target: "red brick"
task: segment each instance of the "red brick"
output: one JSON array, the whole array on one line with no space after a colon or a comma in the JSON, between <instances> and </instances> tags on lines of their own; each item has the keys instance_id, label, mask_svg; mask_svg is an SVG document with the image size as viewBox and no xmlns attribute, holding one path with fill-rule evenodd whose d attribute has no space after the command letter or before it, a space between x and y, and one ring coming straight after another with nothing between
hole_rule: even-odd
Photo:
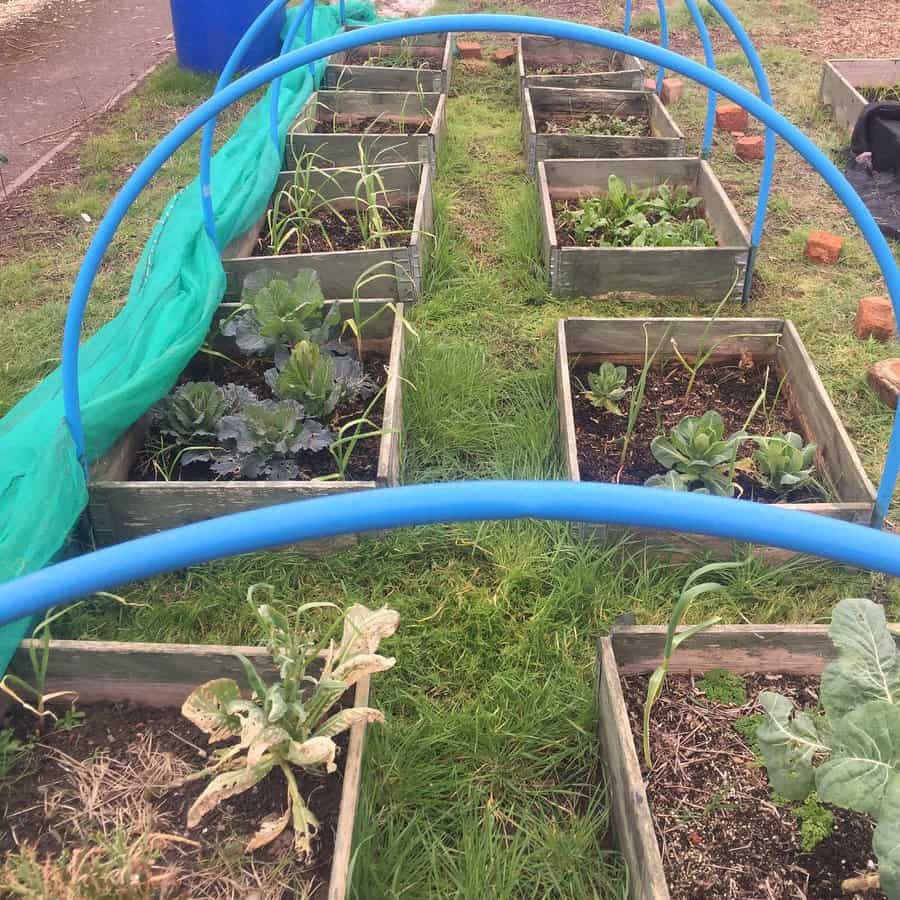
<instances>
[{"instance_id":1,"label":"red brick","mask_svg":"<svg viewBox=\"0 0 900 900\"><path fill-rule=\"evenodd\" d=\"M457 41L457 48L461 59L482 59L482 48L479 42L471 41Z\"/></svg>"},{"instance_id":2,"label":"red brick","mask_svg":"<svg viewBox=\"0 0 900 900\"><path fill-rule=\"evenodd\" d=\"M670 77L665 79L664 77L660 97L664 104L669 105L677 100L682 96L684 84L682 80L678 78Z\"/></svg>"},{"instance_id":3,"label":"red brick","mask_svg":"<svg viewBox=\"0 0 900 900\"><path fill-rule=\"evenodd\" d=\"M900 394L900 359L892 358L875 363L867 370L867 380L872 390L885 405L896 409L898 394Z\"/></svg>"},{"instance_id":4,"label":"red brick","mask_svg":"<svg viewBox=\"0 0 900 900\"><path fill-rule=\"evenodd\" d=\"M890 340L896 334L896 323L891 302L886 297L863 297L859 302L855 322L855 333L858 339L865 339L871 336L882 342Z\"/></svg>"},{"instance_id":5,"label":"red brick","mask_svg":"<svg viewBox=\"0 0 900 900\"><path fill-rule=\"evenodd\" d=\"M656 88L656 80L652 78L644 78L642 87L644 91L655 92Z\"/></svg>"},{"instance_id":6,"label":"red brick","mask_svg":"<svg viewBox=\"0 0 900 900\"><path fill-rule=\"evenodd\" d=\"M747 132L749 121L747 111L741 107L735 104L728 103L720 105L716 108L715 120L717 129L730 132L736 131Z\"/></svg>"},{"instance_id":7,"label":"red brick","mask_svg":"<svg viewBox=\"0 0 900 900\"><path fill-rule=\"evenodd\" d=\"M744 137L745 136L745 132L741 131L735 131L731 132L731 137L735 139Z\"/></svg>"},{"instance_id":8,"label":"red brick","mask_svg":"<svg viewBox=\"0 0 900 900\"><path fill-rule=\"evenodd\" d=\"M492 58L495 64L502 66L507 66L511 65L515 62L516 56L515 50L511 48L503 48L493 51Z\"/></svg>"},{"instance_id":9,"label":"red brick","mask_svg":"<svg viewBox=\"0 0 900 900\"><path fill-rule=\"evenodd\" d=\"M814 261L829 264L835 264L838 260L843 244L843 238L830 233L819 231L811 231L808 236L805 251L806 258Z\"/></svg>"},{"instance_id":10,"label":"red brick","mask_svg":"<svg viewBox=\"0 0 900 900\"><path fill-rule=\"evenodd\" d=\"M764 146L764 138L761 136L741 136L735 140L735 150L736 154L740 159L745 161L760 160L764 158L765 149Z\"/></svg>"}]
</instances>

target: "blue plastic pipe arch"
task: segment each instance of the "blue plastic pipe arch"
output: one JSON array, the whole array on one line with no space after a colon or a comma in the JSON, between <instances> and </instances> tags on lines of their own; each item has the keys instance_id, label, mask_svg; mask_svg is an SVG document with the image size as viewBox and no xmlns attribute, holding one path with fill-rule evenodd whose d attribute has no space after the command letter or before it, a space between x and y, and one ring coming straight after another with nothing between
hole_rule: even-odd
<instances>
[{"instance_id":1,"label":"blue plastic pipe arch","mask_svg":"<svg viewBox=\"0 0 900 900\"><path fill-rule=\"evenodd\" d=\"M85 308L95 276L116 230L132 203L156 171L194 132L234 101L281 74L331 54L370 43L423 34L452 31L494 31L542 35L605 47L644 59L677 72L736 102L783 138L823 177L856 221L873 252L883 274L896 316L900 317L900 276L890 248L859 196L832 162L814 143L763 100L705 66L654 45L624 35L574 23L520 16L472 14L430 17L388 22L336 35L291 52L256 69L221 90L186 117L160 142L128 179L97 228L75 282L66 318L62 352L63 395L66 419L80 460L87 466L78 384L78 350ZM888 510L900 466L900 417L896 415L878 493L872 524L879 527ZM653 504L661 509L672 504L673 497L653 497ZM688 518L680 523L681 530L692 531ZM760 510L754 509L752 518L760 516Z\"/></svg>"},{"instance_id":2,"label":"blue plastic pipe arch","mask_svg":"<svg viewBox=\"0 0 900 900\"><path fill-rule=\"evenodd\" d=\"M312 41L313 9L315 0L305 0L301 9L293 19L285 35L281 50L281 55L285 54L293 44L297 33L301 24L306 23L305 36L305 42L308 46ZM280 139L278 125L279 100L282 80L280 75L272 80L270 95L270 136L277 152L281 153ZM315 63L310 62L307 67L315 88Z\"/></svg>"},{"instance_id":3,"label":"blue plastic pipe arch","mask_svg":"<svg viewBox=\"0 0 900 900\"><path fill-rule=\"evenodd\" d=\"M606 484L569 482L484 481L437 484L354 492L258 509L205 521L108 547L58 564L0 585L0 625L41 612L52 606L156 574L246 552L257 551L306 540L328 538L347 533L440 523L532 518L685 531L774 546L827 558L900 577L900 536L835 519L772 505L755 504L750 516L741 500L666 491L660 503L662 489Z\"/></svg>"},{"instance_id":4,"label":"blue plastic pipe arch","mask_svg":"<svg viewBox=\"0 0 900 900\"><path fill-rule=\"evenodd\" d=\"M684 0L687 6L692 19L699 33L704 53L704 58L707 66L711 69L716 71L714 53L709 33L705 22L696 0ZM712 89L708 89L707 112L701 153L701 157L706 160L709 156L712 144L716 105L716 92Z\"/></svg>"}]
</instances>

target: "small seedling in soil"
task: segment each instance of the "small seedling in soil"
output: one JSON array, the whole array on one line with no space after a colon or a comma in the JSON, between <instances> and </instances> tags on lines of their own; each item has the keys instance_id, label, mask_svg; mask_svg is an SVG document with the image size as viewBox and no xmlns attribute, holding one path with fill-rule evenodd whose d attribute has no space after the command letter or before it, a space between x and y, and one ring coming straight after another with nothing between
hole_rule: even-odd
<instances>
[{"instance_id":1,"label":"small seedling in soil","mask_svg":"<svg viewBox=\"0 0 900 900\"><path fill-rule=\"evenodd\" d=\"M682 481L680 489L729 497L733 496L736 488L733 478L736 455L741 443L748 437L745 431L738 431L728 437L724 436L724 422L718 412L712 410L699 417L687 416L666 436L658 436L651 442L651 451L655 459L670 472L665 475L652 475L644 484L653 487L671 487L673 482Z\"/></svg>"},{"instance_id":2,"label":"small seedling in soil","mask_svg":"<svg viewBox=\"0 0 900 900\"><path fill-rule=\"evenodd\" d=\"M649 125L646 118L637 116L621 116L602 114L590 114L582 117L561 121L548 120L544 124L543 132L549 134L598 135L625 137L641 137L649 134Z\"/></svg>"},{"instance_id":3,"label":"small seedling in soil","mask_svg":"<svg viewBox=\"0 0 900 900\"><path fill-rule=\"evenodd\" d=\"M757 737L757 731L764 718L761 713L754 713L735 720L733 724L734 729L741 735L750 747L756 758L758 765L763 766L764 764L762 753Z\"/></svg>"},{"instance_id":4,"label":"small seedling in soil","mask_svg":"<svg viewBox=\"0 0 900 900\"><path fill-rule=\"evenodd\" d=\"M757 448L753 455L753 459L761 484L784 499L797 490L813 490L820 493L824 492L815 477L815 457L817 445L813 443L804 444L802 437L794 432L754 438Z\"/></svg>"},{"instance_id":5,"label":"small seedling in soil","mask_svg":"<svg viewBox=\"0 0 900 900\"><path fill-rule=\"evenodd\" d=\"M653 767L650 748L650 720L653 707L660 695L663 687L671 658L677 648L686 640L720 621L720 617L716 616L681 632L677 631L693 602L703 596L723 589L723 585L712 581L696 583L700 578L740 567L745 563L739 562L714 563L699 568L689 576L673 608L668 624L661 665L651 674L648 682L643 714L643 749L646 768L651 771Z\"/></svg>"},{"instance_id":6,"label":"small seedling in soil","mask_svg":"<svg viewBox=\"0 0 900 900\"><path fill-rule=\"evenodd\" d=\"M821 678L819 694L824 716L815 716L796 708L788 697L772 692L762 692L758 698L766 717L758 732L770 783L775 791L792 802L804 802L814 791L823 803L871 816L877 822L871 846L877 857L880 888L891 900L900 899L900 659L894 637L887 627L884 608L867 599L845 599L835 606L828 632L837 650L837 658L826 667Z\"/></svg>"},{"instance_id":7,"label":"small seedling in soil","mask_svg":"<svg viewBox=\"0 0 900 900\"><path fill-rule=\"evenodd\" d=\"M625 386L627 378L627 370L625 366L617 366L609 362L604 362L596 372L589 372L587 377L589 388L583 392L585 396L596 408L601 408L617 416L624 415L618 403L625 398L631 389Z\"/></svg>"},{"instance_id":8,"label":"small seedling in soil","mask_svg":"<svg viewBox=\"0 0 900 900\"><path fill-rule=\"evenodd\" d=\"M800 845L802 851L806 853L812 852L818 845L832 834L834 827L834 815L818 801L815 793L809 795L801 806L793 808L792 811L797 818L800 829L801 840Z\"/></svg>"},{"instance_id":9,"label":"small seedling in soil","mask_svg":"<svg viewBox=\"0 0 900 900\"><path fill-rule=\"evenodd\" d=\"M722 669L715 669L707 672L696 684L697 688L703 693L708 701L715 703L741 707L747 703L747 697L744 679L737 675Z\"/></svg>"},{"instance_id":10,"label":"small seedling in soil","mask_svg":"<svg viewBox=\"0 0 900 900\"><path fill-rule=\"evenodd\" d=\"M301 859L312 854L312 841L319 824L300 793L293 769L329 774L337 771L335 737L361 722L383 722L383 714L369 707L348 707L334 713L333 708L361 678L393 668L396 660L376 654L381 639L393 636L400 620L396 612L385 607L374 611L356 603L343 614L343 636L337 645L330 637L316 643L299 625L302 617L314 609L338 609L334 604L322 602L302 604L297 611L297 622L291 623L285 614L271 606L254 602L257 591L275 592L269 585L255 585L248 590L248 599L266 633L266 646L281 675L275 684L266 684L248 659L239 655L253 694L245 700L237 683L229 678L214 679L196 688L182 706L182 714L207 735L211 744L233 739L236 743L214 751L215 762L186 781L212 779L188 811L187 826L194 829L219 804L258 785L273 769L281 769L287 785L286 811L266 816L244 850L250 852L272 843L291 824L294 834L294 849Z\"/></svg>"}]
</instances>

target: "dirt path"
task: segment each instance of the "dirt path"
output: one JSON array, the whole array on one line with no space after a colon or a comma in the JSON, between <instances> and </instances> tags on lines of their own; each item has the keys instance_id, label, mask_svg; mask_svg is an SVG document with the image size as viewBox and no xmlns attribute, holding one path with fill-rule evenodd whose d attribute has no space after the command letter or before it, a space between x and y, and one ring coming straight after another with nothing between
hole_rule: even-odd
<instances>
[{"instance_id":1,"label":"dirt path","mask_svg":"<svg viewBox=\"0 0 900 900\"><path fill-rule=\"evenodd\" d=\"M79 122L103 109L110 99L173 49L168 0L0 0L0 151L10 159L3 171L5 181L11 182L50 149L68 136Z\"/></svg>"}]
</instances>

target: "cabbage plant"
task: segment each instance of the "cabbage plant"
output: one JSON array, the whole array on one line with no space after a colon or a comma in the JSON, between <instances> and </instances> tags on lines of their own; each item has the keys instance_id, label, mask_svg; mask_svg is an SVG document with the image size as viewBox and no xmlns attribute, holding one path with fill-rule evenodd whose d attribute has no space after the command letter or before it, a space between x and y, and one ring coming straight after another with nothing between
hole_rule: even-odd
<instances>
[{"instance_id":1,"label":"cabbage plant","mask_svg":"<svg viewBox=\"0 0 900 900\"><path fill-rule=\"evenodd\" d=\"M772 787L780 795L791 801L804 801L814 790L820 801L870 816L876 821L872 848L878 859L880 889L892 900L900 900L900 658L894 637L887 626L884 608L867 599L844 599L834 608L829 633L838 655L822 673L819 695L822 711L808 712L795 708L790 699L775 692L762 692L758 698L765 717L756 732Z\"/></svg>"}]
</instances>

